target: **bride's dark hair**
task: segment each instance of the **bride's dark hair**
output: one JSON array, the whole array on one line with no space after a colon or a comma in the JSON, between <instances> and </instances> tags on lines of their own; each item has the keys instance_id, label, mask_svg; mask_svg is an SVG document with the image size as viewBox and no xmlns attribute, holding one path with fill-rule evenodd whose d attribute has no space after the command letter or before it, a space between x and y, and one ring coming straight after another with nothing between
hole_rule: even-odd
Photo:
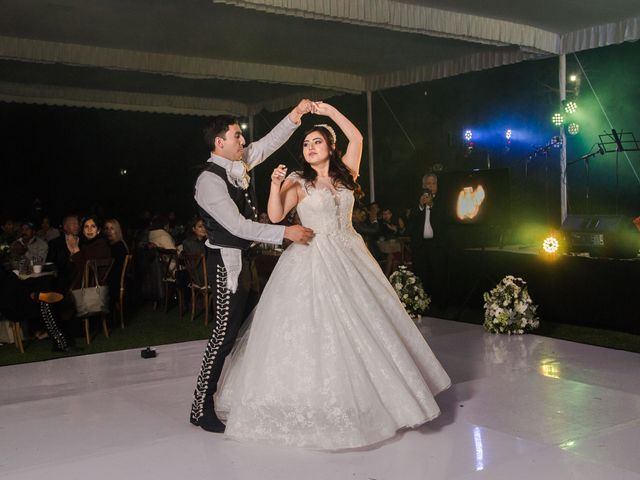
<instances>
[{"instance_id":1,"label":"bride's dark hair","mask_svg":"<svg viewBox=\"0 0 640 480\"><path fill-rule=\"evenodd\" d=\"M307 136L313 132L319 132L326 142L329 148L329 176L331 177L332 185L336 188L341 186L353 191L357 199L364 195L359 184L355 181L353 172L346 166L342 160L342 154L336 147L333 136L324 126L314 126L305 133L301 143L301 148L303 148L304 142ZM300 175L305 181L305 185L314 183L317 177L317 173L305 159L303 154L301 154L303 167Z\"/></svg>"}]
</instances>

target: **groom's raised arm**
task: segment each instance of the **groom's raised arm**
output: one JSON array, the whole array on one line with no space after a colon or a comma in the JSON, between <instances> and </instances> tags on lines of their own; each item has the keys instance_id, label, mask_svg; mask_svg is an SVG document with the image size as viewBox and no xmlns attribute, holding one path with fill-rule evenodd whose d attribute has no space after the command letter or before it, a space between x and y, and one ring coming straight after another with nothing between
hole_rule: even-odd
<instances>
[{"instance_id":1,"label":"groom's raised arm","mask_svg":"<svg viewBox=\"0 0 640 480\"><path fill-rule=\"evenodd\" d=\"M244 152L243 159L250 169L254 168L261 163L286 142L301 123L301 119L303 115L311 111L311 100L303 100L263 138L248 145Z\"/></svg>"}]
</instances>

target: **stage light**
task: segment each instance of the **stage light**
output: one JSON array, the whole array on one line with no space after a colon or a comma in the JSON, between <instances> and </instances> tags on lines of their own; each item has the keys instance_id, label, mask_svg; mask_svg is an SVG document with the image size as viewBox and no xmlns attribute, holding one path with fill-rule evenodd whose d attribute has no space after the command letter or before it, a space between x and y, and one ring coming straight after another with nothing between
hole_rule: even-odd
<instances>
[{"instance_id":1,"label":"stage light","mask_svg":"<svg viewBox=\"0 0 640 480\"><path fill-rule=\"evenodd\" d=\"M470 142L473 138L473 132L470 130L465 130L464 135L464 137L465 141Z\"/></svg>"},{"instance_id":2,"label":"stage light","mask_svg":"<svg viewBox=\"0 0 640 480\"><path fill-rule=\"evenodd\" d=\"M567 128L569 134L572 135L576 135L579 133L580 129L580 128L579 124L573 122L569 124Z\"/></svg>"},{"instance_id":3,"label":"stage light","mask_svg":"<svg viewBox=\"0 0 640 480\"><path fill-rule=\"evenodd\" d=\"M562 137L560 136L554 136L551 138L550 145L553 146L555 148L561 148L562 146Z\"/></svg>"},{"instance_id":4,"label":"stage light","mask_svg":"<svg viewBox=\"0 0 640 480\"><path fill-rule=\"evenodd\" d=\"M510 140L512 136L512 131L511 129L507 129L505 133L505 136L506 140Z\"/></svg>"},{"instance_id":5,"label":"stage light","mask_svg":"<svg viewBox=\"0 0 640 480\"><path fill-rule=\"evenodd\" d=\"M248 128L248 124L246 123L241 123L240 126L242 130L246 130Z\"/></svg>"},{"instance_id":6,"label":"stage light","mask_svg":"<svg viewBox=\"0 0 640 480\"><path fill-rule=\"evenodd\" d=\"M575 74L571 74L569 77L570 82L576 82L577 80L577 75Z\"/></svg>"},{"instance_id":7,"label":"stage light","mask_svg":"<svg viewBox=\"0 0 640 480\"><path fill-rule=\"evenodd\" d=\"M477 216L480 210L480 207L485 198L485 192L481 184L475 190L471 187L465 187L459 192L457 204L457 214L459 219L463 220L472 219Z\"/></svg>"},{"instance_id":8,"label":"stage light","mask_svg":"<svg viewBox=\"0 0 640 480\"><path fill-rule=\"evenodd\" d=\"M564 122L564 116L560 113L555 113L552 118L552 121L555 126L561 126Z\"/></svg>"},{"instance_id":9,"label":"stage light","mask_svg":"<svg viewBox=\"0 0 640 480\"><path fill-rule=\"evenodd\" d=\"M120 171L120 175L123 176L127 175L127 169L122 168Z\"/></svg>"},{"instance_id":10,"label":"stage light","mask_svg":"<svg viewBox=\"0 0 640 480\"><path fill-rule=\"evenodd\" d=\"M569 114L572 114L576 112L578 107L576 102L574 101L565 101L567 100L563 101L565 112Z\"/></svg>"},{"instance_id":11,"label":"stage light","mask_svg":"<svg viewBox=\"0 0 640 480\"><path fill-rule=\"evenodd\" d=\"M542 245L544 251L549 254L554 254L558 252L559 246L559 242L555 237L551 236L550 236L546 238L545 238Z\"/></svg>"}]
</instances>

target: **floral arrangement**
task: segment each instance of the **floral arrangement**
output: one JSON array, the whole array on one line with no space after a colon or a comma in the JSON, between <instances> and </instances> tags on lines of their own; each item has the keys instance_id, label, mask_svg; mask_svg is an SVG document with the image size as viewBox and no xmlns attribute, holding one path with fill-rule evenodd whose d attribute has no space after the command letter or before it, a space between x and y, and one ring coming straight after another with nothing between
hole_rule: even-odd
<instances>
[{"instance_id":1,"label":"floral arrangement","mask_svg":"<svg viewBox=\"0 0 640 480\"><path fill-rule=\"evenodd\" d=\"M522 279L510 275L503 278L494 289L489 292L485 292L483 296L485 303L484 326L485 330L491 333L522 334L539 327L539 320L536 315L537 305L534 305L528 291L526 282Z\"/></svg>"},{"instance_id":2,"label":"floral arrangement","mask_svg":"<svg viewBox=\"0 0 640 480\"><path fill-rule=\"evenodd\" d=\"M409 315L415 318L419 318L428 308L431 302L430 297L425 293L419 278L405 266L399 266L398 270L392 273L389 279L402 304Z\"/></svg>"}]
</instances>

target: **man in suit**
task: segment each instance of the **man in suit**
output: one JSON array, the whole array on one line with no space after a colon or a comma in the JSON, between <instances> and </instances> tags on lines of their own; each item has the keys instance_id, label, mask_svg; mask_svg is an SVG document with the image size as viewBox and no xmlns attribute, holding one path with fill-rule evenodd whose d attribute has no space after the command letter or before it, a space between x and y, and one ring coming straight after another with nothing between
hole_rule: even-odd
<instances>
[{"instance_id":1,"label":"man in suit","mask_svg":"<svg viewBox=\"0 0 640 480\"><path fill-rule=\"evenodd\" d=\"M313 236L313 231L300 225L286 226L259 223L254 199L249 184L250 178L247 172L259 164L286 142L301 122L302 116L311 111L312 103L308 100L302 100L268 135L246 147L242 131L236 119L225 115L212 118L205 130L205 140L212 153L207 165L196 181L195 198L207 232L207 273L213 292L213 308L215 323L212 334L205 351L196 385L190 416L191 423L207 431L223 433L226 426L216 417L213 398L225 359L231 350L241 326L248 314L251 306L248 297L251 285L251 263L250 250L254 243L282 244L284 238L297 243L307 244Z\"/></svg>"},{"instance_id":2,"label":"man in suit","mask_svg":"<svg viewBox=\"0 0 640 480\"><path fill-rule=\"evenodd\" d=\"M413 268L416 275L421 279L426 292L431 295L434 303L441 308L446 307L446 258L445 239L443 221L443 207L438 197L438 178L436 174L430 173L423 176L422 181L422 192L418 200L418 204L412 217L411 227Z\"/></svg>"}]
</instances>

